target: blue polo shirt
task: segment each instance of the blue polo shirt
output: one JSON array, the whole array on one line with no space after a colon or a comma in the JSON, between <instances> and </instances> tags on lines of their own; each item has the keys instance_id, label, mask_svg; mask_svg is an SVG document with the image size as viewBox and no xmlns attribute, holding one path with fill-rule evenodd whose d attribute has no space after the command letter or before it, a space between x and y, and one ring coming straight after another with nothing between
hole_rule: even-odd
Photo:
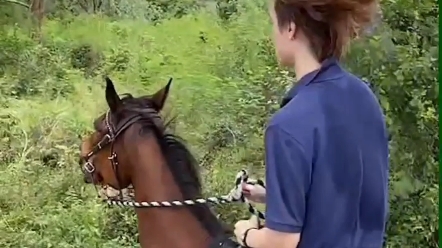
<instances>
[{"instance_id":1,"label":"blue polo shirt","mask_svg":"<svg viewBox=\"0 0 442 248\"><path fill-rule=\"evenodd\" d=\"M266 175L267 195L266 206L266 227L275 231L291 233L301 233L301 239L298 248L378 248L382 247L388 208L388 134L383 113L377 99L366 83L343 69L335 59L328 59L323 63L321 68L304 76L288 93L282 104L282 108L271 118L265 133Z\"/></svg>"}]
</instances>

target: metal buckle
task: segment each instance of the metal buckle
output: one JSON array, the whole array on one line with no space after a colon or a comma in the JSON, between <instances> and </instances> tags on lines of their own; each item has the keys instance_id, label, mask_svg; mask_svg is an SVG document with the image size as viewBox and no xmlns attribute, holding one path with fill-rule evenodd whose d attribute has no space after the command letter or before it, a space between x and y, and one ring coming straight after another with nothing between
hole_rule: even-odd
<instances>
[{"instance_id":1,"label":"metal buckle","mask_svg":"<svg viewBox=\"0 0 442 248\"><path fill-rule=\"evenodd\" d=\"M113 140L113 138L112 137L108 132L103 138L104 141L104 138L108 138L107 139L109 143L114 141Z\"/></svg>"},{"instance_id":2,"label":"metal buckle","mask_svg":"<svg viewBox=\"0 0 442 248\"><path fill-rule=\"evenodd\" d=\"M83 167L85 171L89 173L90 174L92 174L95 170L95 168L93 164L89 161L87 161L84 165Z\"/></svg>"},{"instance_id":3,"label":"metal buckle","mask_svg":"<svg viewBox=\"0 0 442 248\"><path fill-rule=\"evenodd\" d=\"M117 156L115 152L112 152L111 156L108 157L108 161L109 160L113 161Z\"/></svg>"}]
</instances>

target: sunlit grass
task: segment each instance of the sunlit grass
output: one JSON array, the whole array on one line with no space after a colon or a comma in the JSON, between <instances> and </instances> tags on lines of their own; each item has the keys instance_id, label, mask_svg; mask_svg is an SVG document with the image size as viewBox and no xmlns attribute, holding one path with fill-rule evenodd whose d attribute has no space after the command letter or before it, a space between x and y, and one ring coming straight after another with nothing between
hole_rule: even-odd
<instances>
[{"instance_id":1,"label":"sunlit grass","mask_svg":"<svg viewBox=\"0 0 442 248\"><path fill-rule=\"evenodd\" d=\"M106 109L103 74L85 79L80 71L65 67L64 80L57 79L51 74L47 75L47 84L59 86L69 85L71 90L68 94L50 97L50 89L43 89L43 96L23 98L1 98L5 107L0 109L0 116L8 116L8 121L1 127L14 135L8 138L13 146L12 150L0 150L1 157L12 157L14 162L0 165L0 247L45 247L135 247L136 237L130 234L136 227L131 211L125 214L107 208L97 200L93 187L84 185L78 167L78 136L86 134L92 127L92 121ZM217 77L217 71L228 69L236 59L233 54L237 32L251 28L238 25L238 30L232 31L233 26L227 29L217 22L216 17L201 12L200 15L171 20L154 27L143 22L124 20L116 22L103 17L80 16L67 25L55 20L48 20L43 28L45 41L61 51L83 44L88 44L108 58L114 54L122 53L130 57L126 70L109 74L115 83L118 93L151 94L163 87L171 76L175 78L166 110L178 115L176 131L185 138L197 158L205 154L207 134L213 133L212 126L224 118L218 108L235 100L236 88L224 78ZM227 193L232 186L237 170L243 167L240 160L249 153L242 148L227 149L213 155L215 159L210 168L202 169L206 193L219 195ZM56 55L68 66L70 55L60 52ZM233 217L241 208L229 208L225 217ZM1 83L8 84L16 78L0 78ZM48 154L57 156L45 164L43 160ZM112 223L111 215L119 219L121 223ZM265 35L261 33L250 33L250 37ZM203 34L207 38L205 43L199 36ZM259 146L262 140L258 138L255 145ZM249 44L251 49L258 44ZM27 37L21 33L17 37Z\"/></svg>"}]
</instances>

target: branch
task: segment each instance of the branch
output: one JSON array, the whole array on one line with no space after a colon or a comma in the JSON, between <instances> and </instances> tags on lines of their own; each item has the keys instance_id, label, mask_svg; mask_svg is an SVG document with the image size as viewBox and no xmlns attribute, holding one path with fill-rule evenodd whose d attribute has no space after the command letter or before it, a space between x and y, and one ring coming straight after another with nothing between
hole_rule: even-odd
<instances>
[{"instance_id":1,"label":"branch","mask_svg":"<svg viewBox=\"0 0 442 248\"><path fill-rule=\"evenodd\" d=\"M10 3L19 5L26 8L30 8L30 6L25 3L15 0L2 0L4 1L0 1L0 5L2 3Z\"/></svg>"}]
</instances>

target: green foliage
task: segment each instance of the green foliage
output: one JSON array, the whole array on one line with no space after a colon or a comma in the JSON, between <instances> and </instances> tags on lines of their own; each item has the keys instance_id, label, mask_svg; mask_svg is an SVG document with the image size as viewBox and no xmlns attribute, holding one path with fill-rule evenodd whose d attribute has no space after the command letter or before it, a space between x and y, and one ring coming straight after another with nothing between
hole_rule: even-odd
<instances>
[{"instance_id":1,"label":"green foliage","mask_svg":"<svg viewBox=\"0 0 442 248\"><path fill-rule=\"evenodd\" d=\"M0 94L0 201L0 247L135 247L137 239L135 216L131 210L109 209L96 200L94 189L83 184L78 165L78 135L83 135L92 129L91 121L105 109L102 75L109 74L116 83L118 91L139 94L151 93L165 84L170 76L175 78L167 111L178 116L175 130L184 137L201 163L206 193L211 195L228 193L237 170L245 167L261 178L263 174L263 155L262 132L266 120L277 108L281 95L289 85L291 75L277 66L269 33L269 24L264 1L226 1L206 2L185 0L176 2L166 1L104 2L99 6L90 1L87 10L77 2L55 1L48 11L48 19L42 29L42 41L33 40L22 19L9 15L8 20L0 18ZM425 0L418 3L408 0L383 2L383 23L371 37L355 42L345 62L351 71L371 82L385 111L391 136L391 210L387 241L387 247L437 248L438 198L438 124L437 50L438 38L436 2ZM243 206L223 206L216 210L222 219L230 223L246 214Z\"/></svg>"},{"instance_id":2,"label":"green foliage","mask_svg":"<svg viewBox=\"0 0 442 248\"><path fill-rule=\"evenodd\" d=\"M224 21L227 21L238 12L238 4L236 0L217 0L216 3L217 12L220 19Z\"/></svg>"},{"instance_id":3,"label":"green foliage","mask_svg":"<svg viewBox=\"0 0 442 248\"><path fill-rule=\"evenodd\" d=\"M112 0L58 0L47 3L48 15L52 17L64 18L67 14L76 15L74 16L85 14L102 14L109 17L135 19L156 22L170 18L178 18L195 11L201 6L201 2L196 0L182 0L176 1L154 0L136 0L132 1Z\"/></svg>"},{"instance_id":4,"label":"green foliage","mask_svg":"<svg viewBox=\"0 0 442 248\"><path fill-rule=\"evenodd\" d=\"M99 53L94 51L93 47L87 44L82 44L77 47L71 50L71 57L70 59L72 68L81 70L85 71L85 76L90 76L94 75L94 72L100 67L100 63L102 59L102 55Z\"/></svg>"}]
</instances>

